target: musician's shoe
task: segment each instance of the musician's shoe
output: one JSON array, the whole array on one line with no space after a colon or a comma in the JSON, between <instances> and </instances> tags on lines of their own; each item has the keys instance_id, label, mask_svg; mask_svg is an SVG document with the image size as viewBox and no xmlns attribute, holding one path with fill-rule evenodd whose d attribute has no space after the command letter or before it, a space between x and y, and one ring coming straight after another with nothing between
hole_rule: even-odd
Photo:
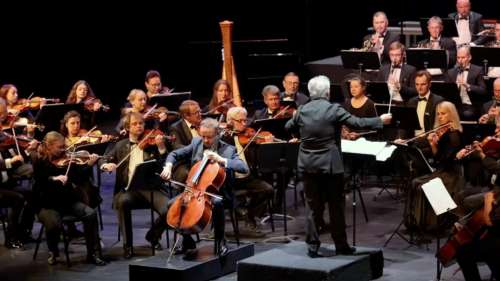
<instances>
[{"instance_id":1,"label":"musician's shoe","mask_svg":"<svg viewBox=\"0 0 500 281\"><path fill-rule=\"evenodd\" d=\"M155 250L159 250L159 251L163 250L163 248L161 244L159 243L159 239L155 237L153 237L153 233L150 229L146 234L145 239L153 246Z\"/></svg>"},{"instance_id":2,"label":"musician's shoe","mask_svg":"<svg viewBox=\"0 0 500 281\"><path fill-rule=\"evenodd\" d=\"M133 256L133 247L131 246L124 246L123 258L124 257L126 259L131 259Z\"/></svg>"},{"instance_id":3,"label":"musician's shoe","mask_svg":"<svg viewBox=\"0 0 500 281\"><path fill-rule=\"evenodd\" d=\"M266 234L260 230L255 222L247 222L246 225L245 229L240 233L242 236L246 236L254 238L262 238L266 236Z\"/></svg>"},{"instance_id":4,"label":"musician's shoe","mask_svg":"<svg viewBox=\"0 0 500 281\"><path fill-rule=\"evenodd\" d=\"M58 263L57 258L60 255L57 253L49 251L49 255L48 260L47 259L49 265L54 265Z\"/></svg>"},{"instance_id":5,"label":"musician's shoe","mask_svg":"<svg viewBox=\"0 0 500 281\"><path fill-rule=\"evenodd\" d=\"M86 260L88 264L89 263L94 264L98 266L103 266L107 264L107 263L100 255L94 254L92 255L87 255L87 256Z\"/></svg>"},{"instance_id":6,"label":"musician's shoe","mask_svg":"<svg viewBox=\"0 0 500 281\"><path fill-rule=\"evenodd\" d=\"M226 245L225 239L220 241L215 241L215 255L219 256L220 257L224 257L228 254L229 250Z\"/></svg>"},{"instance_id":7,"label":"musician's shoe","mask_svg":"<svg viewBox=\"0 0 500 281\"><path fill-rule=\"evenodd\" d=\"M5 242L5 246L10 249L24 249L24 245L21 241L13 239L11 241L9 238L9 240Z\"/></svg>"},{"instance_id":8,"label":"musician's shoe","mask_svg":"<svg viewBox=\"0 0 500 281\"><path fill-rule=\"evenodd\" d=\"M356 248L348 245L347 245L340 247L336 247L336 254L339 255L352 255L356 252Z\"/></svg>"},{"instance_id":9,"label":"musician's shoe","mask_svg":"<svg viewBox=\"0 0 500 281\"><path fill-rule=\"evenodd\" d=\"M319 253L319 245L313 244L309 244L307 245L308 249L307 254L310 258L318 258L323 256Z\"/></svg>"}]
</instances>

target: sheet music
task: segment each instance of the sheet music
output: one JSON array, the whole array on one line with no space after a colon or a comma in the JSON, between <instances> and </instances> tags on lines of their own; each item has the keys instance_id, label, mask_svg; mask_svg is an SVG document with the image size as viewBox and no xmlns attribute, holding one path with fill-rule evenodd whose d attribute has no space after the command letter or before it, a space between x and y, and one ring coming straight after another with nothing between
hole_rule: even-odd
<instances>
[{"instance_id":1,"label":"sheet music","mask_svg":"<svg viewBox=\"0 0 500 281\"><path fill-rule=\"evenodd\" d=\"M436 215L439 215L451 210L457 208L457 206L446 189L442 181L439 177L437 177L422 185L422 189L424 192Z\"/></svg>"},{"instance_id":2,"label":"sheet music","mask_svg":"<svg viewBox=\"0 0 500 281\"><path fill-rule=\"evenodd\" d=\"M388 159L396 148L397 147L393 145L387 146L387 142L368 141L364 138L360 138L354 141L350 140L346 140L342 139L341 142L342 152L356 154L371 155L375 156L377 161L384 161Z\"/></svg>"}]
</instances>

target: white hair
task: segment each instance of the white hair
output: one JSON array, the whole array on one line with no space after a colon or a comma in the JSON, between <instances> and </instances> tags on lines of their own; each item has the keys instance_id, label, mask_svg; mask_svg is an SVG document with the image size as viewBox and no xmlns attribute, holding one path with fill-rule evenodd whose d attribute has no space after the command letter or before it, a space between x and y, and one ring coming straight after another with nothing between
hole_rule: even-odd
<instances>
[{"instance_id":1,"label":"white hair","mask_svg":"<svg viewBox=\"0 0 500 281\"><path fill-rule=\"evenodd\" d=\"M325 98L329 99L330 93L330 82L329 78L323 75L319 75L309 80L308 84L308 88L310 95L311 99L318 98Z\"/></svg>"},{"instance_id":2,"label":"white hair","mask_svg":"<svg viewBox=\"0 0 500 281\"><path fill-rule=\"evenodd\" d=\"M245 114L243 115L247 116L247 111L244 107L240 107L236 106L235 107L231 107L228 111L226 117L227 120L225 121L229 122L235 119L236 115L241 114Z\"/></svg>"},{"instance_id":3,"label":"white hair","mask_svg":"<svg viewBox=\"0 0 500 281\"><path fill-rule=\"evenodd\" d=\"M200 124L200 127L202 127L210 129L215 129L216 133L218 131L219 127L219 123L216 119L210 118L206 118L202 120Z\"/></svg>"}]
</instances>

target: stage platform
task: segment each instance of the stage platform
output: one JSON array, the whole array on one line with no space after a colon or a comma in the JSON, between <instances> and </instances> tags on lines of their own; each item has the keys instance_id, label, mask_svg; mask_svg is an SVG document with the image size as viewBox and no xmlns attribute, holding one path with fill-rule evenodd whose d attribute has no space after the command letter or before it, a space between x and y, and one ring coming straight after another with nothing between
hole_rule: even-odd
<instances>
[{"instance_id":1,"label":"stage platform","mask_svg":"<svg viewBox=\"0 0 500 281\"><path fill-rule=\"evenodd\" d=\"M251 281L255 280L264 281L278 281L282 280L297 281L301 280L314 281L326 280L345 281L360 281L376 279L382 276L384 260L382 251L379 249L360 247L357 248L357 254L348 256L335 255L335 249L333 245L326 244L321 247L320 252L334 256L315 258L311 258L306 254L307 250L307 245L303 242L292 242L284 246L269 250L243 260L238 263L238 281Z\"/></svg>"}]
</instances>

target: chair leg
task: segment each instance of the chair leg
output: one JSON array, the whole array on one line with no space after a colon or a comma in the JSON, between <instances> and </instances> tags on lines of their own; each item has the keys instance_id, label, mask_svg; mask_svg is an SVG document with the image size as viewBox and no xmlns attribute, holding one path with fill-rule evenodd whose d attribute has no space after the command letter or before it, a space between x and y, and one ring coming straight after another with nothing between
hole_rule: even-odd
<instances>
[{"instance_id":1,"label":"chair leg","mask_svg":"<svg viewBox=\"0 0 500 281\"><path fill-rule=\"evenodd\" d=\"M101 231L103 230L103 223L102 216L102 212L100 204L97 207L98 214L98 218Z\"/></svg>"},{"instance_id":2,"label":"chair leg","mask_svg":"<svg viewBox=\"0 0 500 281\"><path fill-rule=\"evenodd\" d=\"M39 234L36 240L36 244L33 256L33 260L37 260L36 259L41 242L44 229L44 225L42 223Z\"/></svg>"},{"instance_id":3,"label":"chair leg","mask_svg":"<svg viewBox=\"0 0 500 281\"><path fill-rule=\"evenodd\" d=\"M201 240L199 234L200 233L196 233L196 242L200 242Z\"/></svg>"},{"instance_id":4,"label":"chair leg","mask_svg":"<svg viewBox=\"0 0 500 281\"><path fill-rule=\"evenodd\" d=\"M269 199L268 202L268 208L269 218L271 225L272 232L275 232L274 220L273 216L272 207L272 199Z\"/></svg>"},{"instance_id":5,"label":"chair leg","mask_svg":"<svg viewBox=\"0 0 500 281\"><path fill-rule=\"evenodd\" d=\"M153 206L154 198L154 194L151 190L150 195L151 204L150 202L151 208L150 208L151 226L155 225L154 224L154 211ZM155 245L152 243L151 242L152 256L155 256ZM160 240L161 242L161 239Z\"/></svg>"},{"instance_id":6,"label":"chair leg","mask_svg":"<svg viewBox=\"0 0 500 281\"><path fill-rule=\"evenodd\" d=\"M236 214L235 209L231 209L229 213L230 213L230 217L234 232L237 244L238 247L240 245L239 236L239 229L238 222L236 218Z\"/></svg>"},{"instance_id":7,"label":"chair leg","mask_svg":"<svg viewBox=\"0 0 500 281\"><path fill-rule=\"evenodd\" d=\"M63 225L61 229L62 231L62 233L64 245L64 250L66 258L67 266L70 267L71 267L71 264L69 256L69 238L66 230Z\"/></svg>"}]
</instances>

